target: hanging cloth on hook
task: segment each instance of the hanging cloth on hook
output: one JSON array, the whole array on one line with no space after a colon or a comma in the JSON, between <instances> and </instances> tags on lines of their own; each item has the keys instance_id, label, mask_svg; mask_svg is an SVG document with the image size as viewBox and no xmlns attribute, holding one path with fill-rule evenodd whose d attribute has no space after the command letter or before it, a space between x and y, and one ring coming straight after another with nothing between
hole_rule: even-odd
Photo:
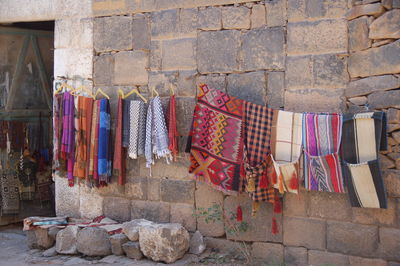
<instances>
[{"instance_id":1,"label":"hanging cloth on hook","mask_svg":"<svg viewBox=\"0 0 400 266\"><path fill-rule=\"evenodd\" d=\"M176 158L178 154L178 139L179 135L177 130L176 111L176 102L175 95L171 95L170 97L168 109L168 130L169 144L169 148L172 154L174 160L176 160Z\"/></svg>"},{"instance_id":2,"label":"hanging cloth on hook","mask_svg":"<svg viewBox=\"0 0 400 266\"><path fill-rule=\"evenodd\" d=\"M114 152L113 165L114 171L118 177L118 184L122 186L125 182L125 166L124 164L125 160L124 153L124 149L122 145L123 131L123 108L124 102L123 100L120 96L118 100L117 111L117 117L116 122L117 124L115 134L114 148Z\"/></svg>"},{"instance_id":3,"label":"hanging cloth on hook","mask_svg":"<svg viewBox=\"0 0 400 266\"><path fill-rule=\"evenodd\" d=\"M75 134L74 113L75 115L74 99L72 95L68 92L66 92L63 99L64 103L63 122L63 130L61 148L61 158L66 161L67 173L68 180L69 182L69 186L73 186L74 184L73 170L74 166L75 148Z\"/></svg>"},{"instance_id":4,"label":"hanging cloth on hook","mask_svg":"<svg viewBox=\"0 0 400 266\"><path fill-rule=\"evenodd\" d=\"M103 184L109 183L111 176L111 169L112 159L111 152L112 154L111 143L111 135L110 122L111 124L110 115L110 107L108 99L101 99L100 102L99 140L98 159L98 173L100 178L100 182Z\"/></svg>"}]
</instances>

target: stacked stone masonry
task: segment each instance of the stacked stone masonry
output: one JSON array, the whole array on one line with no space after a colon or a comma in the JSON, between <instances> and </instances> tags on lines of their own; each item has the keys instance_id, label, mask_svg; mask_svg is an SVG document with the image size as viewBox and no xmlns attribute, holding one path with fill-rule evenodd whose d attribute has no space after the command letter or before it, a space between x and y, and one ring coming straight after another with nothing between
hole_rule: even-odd
<instances>
[{"instance_id":1,"label":"stacked stone masonry","mask_svg":"<svg viewBox=\"0 0 400 266\"><path fill-rule=\"evenodd\" d=\"M55 175L57 215L91 218L102 214L120 221L141 218L162 222L180 222L192 233L197 229L204 235L208 246L224 250L237 250L237 239L248 242L254 258L269 262L284 262L288 265L399 265L400 259L400 123L400 0L370 0L268 0L264 1L196 0L136 0L93 0L84 2L81 7L55 14L58 3L51 7L54 12L45 15L35 8L33 18L56 19L55 40L55 77L66 77L73 86L77 77L83 78L86 85L94 89L101 88L110 94L112 106L115 111L118 87L126 91L137 85L146 97L154 87L162 97L168 96L170 86L174 87L177 95L178 130L181 135L179 150L183 151L192 116L197 84L204 83L250 101L292 111L357 112L371 110L385 110L388 116L389 147L380 156L389 198L388 209L360 209L351 207L347 195L302 191L299 195L285 194L283 201L283 213L277 217L279 234L271 235L272 206L263 202L257 217L251 218L251 200L244 196L240 197L244 220L250 224L249 230L236 236L226 231L222 222L206 223L204 219L192 215L195 208L208 208L215 203L222 205L226 214L236 210L237 199L223 194L195 181L187 171L188 157L182 151L177 162L170 165L158 160L150 176L142 158L138 161L128 160L126 186L118 186L115 182L105 188L88 188L83 184L69 188L62 172ZM0 16L0 20L12 21L12 17ZM0 11L13 10L10 6Z\"/></svg>"}]
</instances>

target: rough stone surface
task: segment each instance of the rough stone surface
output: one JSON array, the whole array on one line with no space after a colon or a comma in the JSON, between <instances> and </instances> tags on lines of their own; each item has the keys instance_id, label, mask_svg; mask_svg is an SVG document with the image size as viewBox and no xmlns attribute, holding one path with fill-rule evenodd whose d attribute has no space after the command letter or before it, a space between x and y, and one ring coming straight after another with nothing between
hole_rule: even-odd
<instances>
[{"instance_id":1,"label":"rough stone surface","mask_svg":"<svg viewBox=\"0 0 400 266\"><path fill-rule=\"evenodd\" d=\"M247 71L263 69L274 70L282 70L284 67L284 42L285 40L283 28L279 27L271 28L263 27L256 29L250 30L242 35L242 57L241 70Z\"/></svg>"},{"instance_id":2,"label":"rough stone surface","mask_svg":"<svg viewBox=\"0 0 400 266\"><path fill-rule=\"evenodd\" d=\"M335 52L341 52L346 53L348 40L347 35L347 24L345 20L330 20L326 20L307 22L289 23L287 27L287 50L288 54L303 54Z\"/></svg>"},{"instance_id":3,"label":"rough stone surface","mask_svg":"<svg viewBox=\"0 0 400 266\"><path fill-rule=\"evenodd\" d=\"M240 43L239 36L240 38L240 32L233 30L229 30L225 31L218 31L200 32L198 35L197 61L199 73L217 73L215 72L229 73L238 68L237 59L237 55L239 51Z\"/></svg>"},{"instance_id":4,"label":"rough stone surface","mask_svg":"<svg viewBox=\"0 0 400 266\"><path fill-rule=\"evenodd\" d=\"M204 30L217 30L221 29L222 26L221 9L217 7L206 7L208 8L201 9L199 10L198 17L198 23L199 29Z\"/></svg>"},{"instance_id":5,"label":"rough stone surface","mask_svg":"<svg viewBox=\"0 0 400 266\"><path fill-rule=\"evenodd\" d=\"M267 26L269 27L284 26L286 25L286 10L285 1L274 0L272 1L265 1L265 7L267 11Z\"/></svg>"},{"instance_id":6,"label":"rough stone surface","mask_svg":"<svg viewBox=\"0 0 400 266\"><path fill-rule=\"evenodd\" d=\"M147 194L148 200L155 201L159 201L160 199L160 180L156 178L147 178Z\"/></svg>"},{"instance_id":7,"label":"rough stone surface","mask_svg":"<svg viewBox=\"0 0 400 266\"><path fill-rule=\"evenodd\" d=\"M139 242L132 242L130 241L123 244L122 245L123 250L128 258L139 260L143 258L143 253L141 252Z\"/></svg>"},{"instance_id":8,"label":"rough stone surface","mask_svg":"<svg viewBox=\"0 0 400 266\"><path fill-rule=\"evenodd\" d=\"M125 50L132 49L132 18L127 16L114 16L110 17L94 18L94 48L96 52L100 52L116 50Z\"/></svg>"},{"instance_id":9,"label":"rough stone surface","mask_svg":"<svg viewBox=\"0 0 400 266\"><path fill-rule=\"evenodd\" d=\"M363 96L358 96L360 97L355 97L347 99L353 104L356 105L363 105L367 103L368 101L367 97Z\"/></svg>"},{"instance_id":10,"label":"rough stone surface","mask_svg":"<svg viewBox=\"0 0 400 266\"><path fill-rule=\"evenodd\" d=\"M126 197L133 199L147 200L147 191L148 193L147 187L148 183L147 182L147 178L145 177L140 177L136 176L132 177L131 176L127 176L125 186L125 193Z\"/></svg>"},{"instance_id":11,"label":"rough stone surface","mask_svg":"<svg viewBox=\"0 0 400 266\"><path fill-rule=\"evenodd\" d=\"M110 237L105 229L98 228L94 227L87 227L80 230L77 235L77 251L85 255L90 256L102 256L111 255L111 248Z\"/></svg>"},{"instance_id":12,"label":"rough stone surface","mask_svg":"<svg viewBox=\"0 0 400 266\"><path fill-rule=\"evenodd\" d=\"M110 55L102 55L94 58L93 66L94 68L93 72L94 84L97 85L108 85L112 84L113 70L113 57Z\"/></svg>"},{"instance_id":13,"label":"rough stone surface","mask_svg":"<svg viewBox=\"0 0 400 266\"><path fill-rule=\"evenodd\" d=\"M325 55L317 55L313 57L313 65L314 87L333 87L340 88L344 87L347 83L349 79L346 64L346 59L340 57L335 54L329 54Z\"/></svg>"},{"instance_id":14,"label":"rough stone surface","mask_svg":"<svg viewBox=\"0 0 400 266\"><path fill-rule=\"evenodd\" d=\"M366 256L368 257L373 256L377 248L378 242L378 228L375 226L355 224L343 222L328 221L327 232L327 247L328 251L361 256Z\"/></svg>"},{"instance_id":15,"label":"rough stone surface","mask_svg":"<svg viewBox=\"0 0 400 266\"><path fill-rule=\"evenodd\" d=\"M298 196L292 193L285 193L283 200L283 213L288 216L307 216L307 211L309 207L309 200L310 202L309 196L310 192L304 189L300 189Z\"/></svg>"},{"instance_id":16,"label":"rough stone surface","mask_svg":"<svg viewBox=\"0 0 400 266\"><path fill-rule=\"evenodd\" d=\"M324 220L308 218L302 218L285 216L283 222L283 241L284 245L295 246L303 246L310 249L319 249L324 250L326 243L326 225Z\"/></svg>"},{"instance_id":17,"label":"rough stone surface","mask_svg":"<svg viewBox=\"0 0 400 266\"><path fill-rule=\"evenodd\" d=\"M386 108L394 106L400 107L400 92L399 90L395 90L393 91L383 91L375 92L369 95L368 98L369 105L374 109L377 108Z\"/></svg>"},{"instance_id":18,"label":"rough stone surface","mask_svg":"<svg viewBox=\"0 0 400 266\"><path fill-rule=\"evenodd\" d=\"M328 219L338 220L345 221L350 221L352 216L351 207L348 199L348 195L344 194L336 193L316 192L312 192L310 196L310 206L309 210L310 216Z\"/></svg>"},{"instance_id":19,"label":"rough stone surface","mask_svg":"<svg viewBox=\"0 0 400 266\"><path fill-rule=\"evenodd\" d=\"M169 222L170 220L170 207L168 203L163 202L147 201L134 200L132 201L131 214L131 219L144 219L156 222Z\"/></svg>"},{"instance_id":20,"label":"rough stone surface","mask_svg":"<svg viewBox=\"0 0 400 266\"><path fill-rule=\"evenodd\" d=\"M222 7L222 25L224 29L246 29L250 28L250 9L244 6L235 7L233 6L229 6L225 7Z\"/></svg>"},{"instance_id":21,"label":"rough stone surface","mask_svg":"<svg viewBox=\"0 0 400 266\"><path fill-rule=\"evenodd\" d=\"M267 85L266 80L266 74L262 71L257 71L259 72L254 72L238 74L231 74L227 76L227 90L228 94L248 101L256 103L256 104L265 105L266 101L266 94L267 90L266 85Z\"/></svg>"},{"instance_id":22,"label":"rough stone surface","mask_svg":"<svg viewBox=\"0 0 400 266\"><path fill-rule=\"evenodd\" d=\"M190 240L190 246L189 253L199 255L204 252L205 248L206 250L206 245L202 234L198 231L196 231L193 235Z\"/></svg>"},{"instance_id":23,"label":"rough stone surface","mask_svg":"<svg viewBox=\"0 0 400 266\"><path fill-rule=\"evenodd\" d=\"M394 9L387 12L372 22L369 28L369 38L372 39L381 39L390 38L395 39L400 38L400 10L398 9Z\"/></svg>"},{"instance_id":24,"label":"rough stone surface","mask_svg":"<svg viewBox=\"0 0 400 266\"><path fill-rule=\"evenodd\" d=\"M132 26L132 38L133 46L132 44L133 49L149 49L150 45L150 24L148 16L146 16L142 14L137 14L133 17Z\"/></svg>"},{"instance_id":25,"label":"rough stone surface","mask_svg":"<svg viewBox=\"0 0 400 266\"><path fill-rule=\"evenodd\" d=\"M349 50L351 51L355 51L364 50L370 47L371 45L371 41L368 37L369 25L369 18L366 16L364 16L353 20L348 23L349 31Z\"/></svg>"},{"instance_id":26,"label":"rough stone surface","mask_svg":"<svg viewBox=\"0 0 400 266\"><path fill-rule=\"evenodd\" d=\"M79 202L80 204L79 195L79 186L69 187L67 178L60 177L56 173L55 178L55 186L56 216L66 216L75 218L80 217L79 208Z\"/></svg>"},{"instance_id":27,"label":"rough stone surface","mask_svg":"<svg viewBox=\"0 0 400 266\"><path fill-rule=\"evenodd\" d=\"M303 21L309 19L313 19L313 20L321 18L343 18L344 14L348 9L347 4L347 0L329 0L321 1L299 0L288 0L287 3L288 15L288 19L290 22L295 21Z\"/></svg>"},{"instance_id":28,"label":"rough stone surface","mask_svg":"<svg viewBox=\"0 0 400 266\"><path fill-rule=\"evenodd\" d=\"M359 257L351 256L349 256L349 258L350 266L387 266L387 262L385 260L381 259L371 259Z\"/></svg>"},{"instance_id":29,"label":"rough stone surface","mask_svg":"<svg viewBox=\"0 0 400 266\"><path fill-rule=\"evenodd\" d=\"M187 39L183 39L167 40L163 42L162 63L162 69L165 70L190 69L196 68L195 54L196 46L196 39L189 38Z\"/></svg>"},{"instance_id":30,"label":"rough stone surface","mask_svg":"<svg viewBox=\"0 0 400 266\"><path fill-rule=\"evenodd\" d=\"M361 79L349 82L345 91L345 97L351 97L369 94L369 93L377 91L381 91L388 90L396 88L400 86L400 79L393 75L385 75L381 76L374 76Z\"/></svg>"},{"instance_id":31,"label":"rough stone surface","mask_svg":"<svg viewBox=\"0 0 400 266\"><path fill-rule=\"evenodd\" d=\"M309 250L308 256L309 262L308 260L309 265L342 265L344 266L349 265L349 261L348 256L342 254L323 251L313 250Z\"/></svg>"},{"instance_id":32,"label":"rough stone surface","mask_svg":"<svg viewBox=\"0 0 400 266\"><path fill-rule=\"evenodd\" d=\"M161 179L161 200L167 202L177 203L181 203L194 204L194 195L195 185L194 181L179 180L165 179Z\"/></svg>"},{"instance_id":33,"label":"rough stone surface","mask_svg":"<svg viewBox=\"0 0 400 266\"><path fill-rule=\"evenodd\" d=\"M161 70L162 58L162 46L161 41L157 41L152 40L150 43L150 57L149 62L150 70L154 71L157 70Z\"/></svg>"},{"instance_id":34,"label":"rough stone surface","mask_svg":"<svg viewBox=\"0 0 400 266\"><path fill-rule=\"evenodd\" d=\"M179 13L179 30L180 34L187 35L191 35L195 36L198 25L198 9L196 8L188 8L186 9L181 9Z\"/></svg>"},{"instance_id":35,"label":"rough stone surface","mask_svg":"<svg viewBox=\"0 0 400 266\"><path fill-rule=\"evenodd\" d=\"M285 76L286 84L287 88L308 88L312 86L313 78L313 62L311 56L288 56L286 59L286 69Z\"/></svg>"},{"instance_id":36,"label":"rough stone surface","mask_svg":"<svg viewBox=\"0 0 400 266\"><path fill-rule=\"evenodd\" d=\"M241 243L234 241L227 240L222 238L219 238L205 237L205 241L207 246L207 248L211 248L219 251L220 252L232 254L237 254L241 249ZM246 245L250 250L251 246L247 244Z\"/></svg>"},{"instance_id":37,"label":"rough stone surface","mask_svg":"<svg viewBox=\"0 0 400 266\"><path fill-rule=\"evenodd\" d=\"M110 235L110 239L112 254L120 256L120 255L124 255L124 250L123 252L122 245L130 240L128 238L125 234L116 234L111 236ZM137 233L138 235L138 232Z\"/></svg>"},{"instance_id":38,"label":"rough stone surface","mask_svg":"<svg viewBox=\"0 0 400 266\"><path fill-rule=\"evenodd\" d=\"M177 223L181 224L190 232L194 232L196 229L196 218L193 216L194 212L194 206L190 204L185 204L177 203L175 204L171 204L170 211L171 219L169 220L173 223Z\"/></svg>"},{"instance_id":39,"label":"rough stone surface","mask_svg":"<svg viewBox=\"0 0 400 266\"><path fill-rule=\"evenodd\" d=\"M103 197L97 193L93 190L87 187L82 187L80 190L80 201L79 208L80 216L81 218L92 219L99 216L103 214Z\"/></svg>"},{"instance_id":40,"label":"rough stone surface","mask_svg":"<svg viewBox=\"0 0 400 266\"><path fill-rule=\"evenodd\" d=\"M243 222L247 222L248 226L247 230L243 232L234 233L230 230L227 230L231 227L225 227L226 238L232 240L251 241L264 242L262 241L275 242L282 242L282 234L285 230L282 226L282 216L278 214L274 214L272 204L264 202L260 203L260 207L255 217L251 217L252 202L247 195L243 195L238 198L235 196L229 196L224 199L224 213L229 222L239 226L239 222L234 219L231 219L231 213L236 213L237 207L239 201L243 214ZM271 233L272 216L276 218L279 232L276 235Z\"/></svg>"},{"instance_id":41,"label":"rough stone surface","mask_svg":"<svg viewBox=\"0 0 400 266\"><path fill-rule=\"evenodd\" d=\"M381 14L385 11L381 3L375 3L373 4L361 5L355 6L349 10L346 14L346 18L349 20L362 16L367 15L379 16Z\"/></svg>"},{"instance_id":42,"label":"rough stone surface","mask_svg":"<svg viewBox=\"0 0 400 266\"><path fill-rule=\"evenodd\" d=\"M183 256L189 248L189 244L190 238L189 233L181 225L177 224L153 224L155 225L141 227L139 231L139 240L140 248L143 253L146 257L150 258L155 261L162 261L168 263L174 262L178 259L183 257Z\"/></svg>"},{"instance_id":43,"label":"rough stone surface","mask_svg":"<svg viewBox=\"0 0 400 266\"><path fill-rule=\"evenodd\" d=\"M267 93L266 100L269 107L273 108L278 109L284 106L284 91L285 73L283 72L270 72L269 74L268 72L267 87Z\"/></svg>"},{"instance_id":44,"label":"rough stone surface","mask_svg":"<svg viewBox=\"0 0 400 266\"><path fill-rule=\"evenodd\" d=\"M139 229L143 226L148 226L153 224L153 222L145 219L134 219L134 220L127 222L123 223L122 228L122 232L127 236L129 240L134 242L139 240Z\"/></svg>"},{"instance_id":45,"label":"rough stone surface","mask_svg":"<svg viewBox=\"0 0 400 266\"><path fill-rule=\"evenodd\" d=\"M251 10L251 28L257 28L262 26L266 24L266 15L265 6L260 4L258 5L254 5Z\"/></svg>"},{"instance_id":46,"label":"rough stone surface","mask_svg":"<svg viewBox=\"0 0 400 266\"><path fill-rule=\"evenodd\" d=\"M107 217L113 219L117 221L126 221L130 219L130 214L129 210L131 205L131 201L128 199L121 198L115 197L105 197L103 202L104 206L103 205L104 215Z\"/></svg>"},{"instance_id":47,"label":"rough stone surface","mask_svg":"<svg viewBox=\"0 0 400 266\"><path fill-rule=\"evenodd\" d=\"M399 124L400 122L400 110L392 108L389 108L387 111L387 122L390 124Z\"/></svg>"},{"instance_id":48,"label":"rough stone surface","mask_svg":"<svg viewBox=\"0 0 400 266\"><path fill-rule=\"evenodd\" d=\"M283 245L279 244L272 243L254 242L252 246L251 256L256 259L260 259L263 261L274 264L279 264L283 263L284 255L284 249Z\"/></svg>"},{"instance_id":49,"label":"rough stone surface","mask_svg":"<svg viewBox=\"0 0 400 266\"><path fill-rule=\"evenodd\" d=\"M114 55L114 61L115 59L114 68L114 83L122 85L146 85L148 82L148 74L147 69L149 65L149 57L147 52L141 51L128 51L124 52L120 52Z\"/></svg>"},{"instance_id":50,"label":"rough stone surface","mask_svg":"<svg viewBox=\"0 0 400 266\"><path fill-rule=\"evenodd\" d=\"M306 248L300 247L291 247L287 246L284 250L284 257L285 265L288 266L307 265L308 263L308 252Z\"/></svg>"},{"instance_id":51,"label":"rough stone surface","mask_svg":"<svg viewBox=\"0 0 400 266\"><path fill-rule=\"evenodd\" d=\"M172 10L166 10L155 12L152 13L151 22L151 34L153 38L156 37L161 37L174 36L178 32L178 28L177 26L179 23L178 11L179 10L176 9Z\"/></svg>"},{"instance_id":52,"label":"rough stone surface","mask_svg":"<svg viewBox=\"0 0 400 266\"><path fill-rule=\"evenodd\" d=\"M226 91L227 84L226 83L226 75L212 74L210 75L201 75L197 77L196 83L196 87L200 86L202 84L206 84L211 88L218 89L224 91Z\"/></svg>"},{"instance_id":53,"label":"rough stone surface","mask_svg":"<svg viewBox=\"0 0 400 266\"><path fill-rule=\"evenodd\" d=\"M77 254L77 242L78 226L69 226L64 229L60 231L57 233L56 242L56 249L57 253L64 254Z\"/></svg>"},{"instance_id":54,"label":"rough stone surface","mask_svg":"<svg viewBox=\"0 0 400 266\"><path fill-rule=\"evenodd\" d=\"M377 47L388 44L394 41L395 40L389 39L386 39L382 40L374 40L373 44L372 42L372 47Z\"/></svg>"},{"instance_id":55,"label":"rough stone surface","mask_svg":"<svg viewBox=\"0 0 400 266\"><path fill-rule=\"evenodd\" d=\"M48 229L36 228L36 229L28 231L27 232L27 244L29 248L40 249L48 249L54 245L54 238L50 237L48 233Z\"/></svg>"},{"instance_id":56,"label":"rough stone surface","mask_svg":"<svg viewBox=\"0 0 400 266\"><path fill-rule=\"evenodd\" d=\"M363 77L372 76L395 73L400 73L400 40L395 41L395 42L382 46L376 48L372 48L365 51L361 51L351 54L348 61L348 70L351 77Z\"/></svg>"},{"instance_id":57,"label":"rough stone surface","mask_svg":"<svg viewBox=\"0 0 400 266\"><path fill-rule=\"evenodd\" d=\"M343 94L343 89L339 88L335 89L323 89L319 88L317 89L289 89L285 91L285 110L297 112L340 112L343 108L343 102L341 98L340 98Z\"/></svg>"},{"instance_id":58,"label":"rough stone surface","mask_svg":"<svg viewBox=\"0 0 400 266\"><path fill-rule=\"evenodd\" d=\"M55 246L52 247L46 250L42 253L42 256L47 257L52 257L57 255L57 252Z\"/></svg>"},{"instance_id":59,"label":"rough stone surface","mask_svg":"<svg viewBox=\"0 0 400 266\"><path fill-rule=\"evenodd\" d=\"M396 260L396 261L400 260L400 255L399 251L400 247L400 243L398 240L400 236L400 229L392 228L388 228L382 227L380 228L379 229L379 241L380 239L379 248L379 252L381 256L382 257L386 259Z\"/></svg>"},{"instance_id":60,"label":"rough stone surface","mask_svg":"<svg viewBox=\"0 0 400 266\"><path fill-rule=\"evenodd\" d=\"M384 174L385 187L387 188L387 192L389 197L400 197L400 170L388 169L386 170L385 170L383 176Z\"/></svg>"},{"instance_id":61,"label":"rough stone surface","mask_svg":"<svg viewBox=\"0 0 400 266\"><path fill-rule=\"evenodd\" d=\"M56 240L57 233L62 229L56 227L52 227L48 229L48 233L49 237L55 240Z\"/></svg>"}]
</instances>

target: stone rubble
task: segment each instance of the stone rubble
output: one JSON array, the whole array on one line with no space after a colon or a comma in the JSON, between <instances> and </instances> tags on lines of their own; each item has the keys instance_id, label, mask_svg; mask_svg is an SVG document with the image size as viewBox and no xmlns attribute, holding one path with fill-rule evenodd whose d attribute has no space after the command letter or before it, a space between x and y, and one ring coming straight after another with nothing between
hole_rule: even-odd
<instances>
[{"instance_id":1,"label":"stone rubble","mask_svg":"<svg viewBox=\"0 0 400 266\"><path fill-rule=\"evenodd\" d=\"M128 258L139 260L143 258L143 253L141 252L139 242L135 242L129 241L122 245L122 248Z\"/></svg>"},{"instance_id":2,"label":"stone rubble","mask_svg":"<svg viewBox=\"0 0 400 266\"><path fill-rule=\"evenodd\" d=\"M58 232L56 238L56 249L57 253L64 254L77 254L77 238L78 230L79 230L78 226L69 226L64 229Z\"/></svg>"},{"instance_id":3,"label":"stone rubble","mask_svg":"<svg viewBox=\"0 0 400 266\"><path fill-rule=\"evenodd\" d=\"M124 255L124 250L123 252L122 245L130 240L128 238L125 234L116 234L111 236L110 235L111 249L113 254L116 255Z\"/></svg>"},{"instance_id":4,"label":"stone rubble","mask_svg":"<svg viewBox=\"0 0 400 266\"><path fill-rule=\"evenodd\" d=\"M206 248L206 245L204 239L202 235L199 231L196 231L191 238L190 242L190 246L189 253L193 254L198 255L202 254Z\"/></svg>"},{"instance_id":5,"label":"stone rubble","mask_svg":"<svg viewBox=\"0 0 400 266\"><path fill-rule=\"evenodd\" d=\"M92 227L86 227L79 231L77 237L77 248L78 252L88 256L104 256L111 255L111 246L110 237L106 230L100 228Z\"/></svg>"}]
</instances>

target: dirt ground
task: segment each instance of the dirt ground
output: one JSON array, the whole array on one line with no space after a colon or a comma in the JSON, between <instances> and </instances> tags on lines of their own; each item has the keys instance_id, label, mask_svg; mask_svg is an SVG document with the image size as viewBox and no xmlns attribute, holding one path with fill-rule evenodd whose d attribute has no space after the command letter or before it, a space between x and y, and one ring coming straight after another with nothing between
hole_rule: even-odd
<instances>
[{"instance_id":1,"label":"dirt ground","mask_svg":"<svg viewBox=\"0 0 400 266\"><path fill-rule=\"evenodd\" d=\"M142 260L138 261L130 259L124 256L117 256L111 255L103 258L99 257L70 256L58 255L47 257L43 256L43 250L31 249L28 248L26 242L26 236L22 229L22 224L12 224L14 225L2 226L0 228L0 266L6 266L59 265L81 265L79 266L90 265L106 266L115 265L131 265L154 266L168 265L162 263L157 263L147 260ZM198 265L226 265L224 266L244 265L244 262L230 256L208 250L199 257L194 255L188 254L175 263L169 265L174 265L178 266L189 265L193 266Z\"/></svg>"}]
</instances>

